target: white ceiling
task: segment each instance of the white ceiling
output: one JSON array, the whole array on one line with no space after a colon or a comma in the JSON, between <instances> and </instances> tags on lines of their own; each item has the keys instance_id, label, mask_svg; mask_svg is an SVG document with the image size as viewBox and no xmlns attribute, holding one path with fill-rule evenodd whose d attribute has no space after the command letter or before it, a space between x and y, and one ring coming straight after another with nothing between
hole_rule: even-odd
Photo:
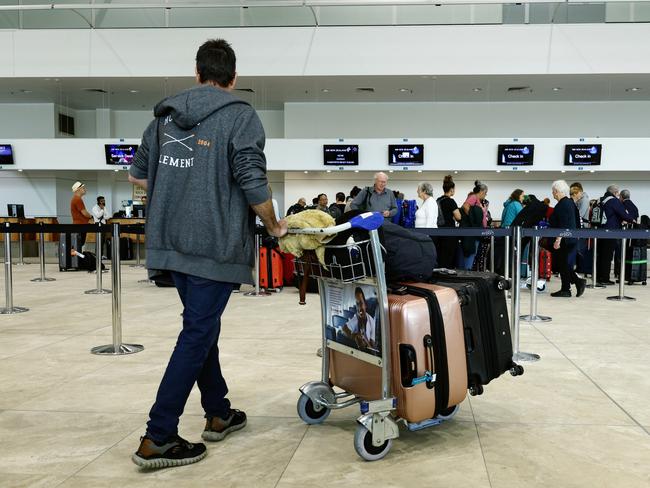
<instances>
[{"instance_id":1,"label":"white ceiling","mask_svg":"<svg viewBox=\"0 0 650 488\"><path fill-rule=\"evenodd\" d=\"M368 76L342 77L240 77L237 88L253 89L253 93L238 91L239 96L253 104L258 110L280 110L286 102L424 102L583 101L627 101L650 100L650 74L590 75L444 76ZM73 78L51 79L23 78L0 78L0 103L57 103L78 110L93 110L99 108L118 110L148 110L164 97L194 85L194 77L181 78ZM508 93L508 87L529 86L526 90ZM356 88L374 88L374 93L358 92ZM101 89L106 93L88 92L87 89ZM630 88L640 88L636 92Z\"/></svg>"}]
</instances>

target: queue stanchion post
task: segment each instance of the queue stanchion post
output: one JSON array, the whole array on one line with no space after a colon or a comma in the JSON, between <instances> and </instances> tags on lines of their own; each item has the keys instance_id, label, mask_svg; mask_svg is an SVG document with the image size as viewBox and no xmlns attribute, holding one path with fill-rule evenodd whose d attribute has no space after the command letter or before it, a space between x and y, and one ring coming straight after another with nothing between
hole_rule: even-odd
<instances>
[{"instance_id":1,"label":"queue stanchion post","mask_svg":"<svg viewBox=\"0 0 650 488\"><path fill-rule=\"evenodd\" d=\"M540 360L540 356L536 354L520 351L520 288L519 284L521 277L521 266L515 265L513 269L513 280L511 304L511 333L513 344L513 361L531 362ZM522 242L520 225L514 228L512 252L513 250L513 263L519 263L521 259L521 248Z\"/></svg>"},{"instance_id":2,"label":"queue stanchion post","mask_svg":"<svg viewBox=\"0 0 650 488\"><path fill-rule=\"evenodd\" d=\"M40 277L34 278L29 281L36 282L47 282L56 281L56 278L50 278L45 276L45 253L44 232L41 230L39 233L39 255L40 273Z\"/></svg>"},{"instance_id":3,"label":"queue stanchion post","mask_svg":"<svg viewBox=\"0 0 650 488\"><path fill-rule=\"evenodd\" d=\"M592 272L592 285L586 285L586 287L592 289L601 288L605 288L605 285L597 284L597 243L598 239L594 236L593 240Z\"/></svg>"},{"instance_id":4,"label":"queue stanchion post","mask_svg":"<svg viewBox=\"0 0 650 488\"><path fill-rule=\"evenodd\" d=\"M244 296L255 297L264 296L268 296L272 295L268 291L260 289L259 277L260 265L260 254L261 238L259 232L256 232L255 237L255 267L254 271L255 275L255 289L256 290L244 293Z\"/></svg>"},{"instance_id":5,"label":"queue stanchion post","mask_svg":"<svg viewBox=\"0 0 650 488\"><path fill-rule=\"evenodd\" d=\"M505 236L504 247L504 276L506 280L510 280L510 236ZM511 298L511 292L512 291L508 290L507 295L508 298Z\"/></svg>"},{"instance_id":6,"label":"queue stanchion post","mask_svg":"<svg viewBox=\"0 0 650 488\"><path fill-rule=\"evenodd\" d=\"M619 294L615 296L611 296L607 297L608 300L617 301L634 301L637 299L625 295L625 267L626 255L627 239L623 238L621 241L620 266L619 271Z\"/></svg>"},{"instance_id":7,"label":"queue stanchion post","mask_svg":"<svg viewBox=\"0 0 650 488\"><path fill-rule=\"evenodd\" d=\"M30 309L27 308L14 306L13 301L13 286L11 248L11 235L8 229L10 224L6 223L6 229L4 237L5 284L5 296L6 300L4 308L0 308L0 315L5 315L16 314L26 312Z\"/></svg>"},{"instance_id":8,"label":"queue stanchion post","mask_svg":"<svg viewBox=\"0 0 650 488\"><path fill-rule=\"evenodd\" d=\"M112 331L113 343L108 345L98 346L91 349L91 354L102 355L121 355L137 353L144 349L143 345L135 344L128 344L122 343L122 323L121 300L121 287L120 236L119 224L115 223L113 226L112 260L111 270L112 282Z\"/></svg>"},{"instance_id":9,"label":"queue stanchion post","mask_svg":"<svg viewBox=\"0 0 650 488\"><path fill-rule=\"evenodd\" d=\"M494 235L490 235L490 272L493 273L495 272L495 239Z\"/></svg>"},{"instance_id":10,"label":"queue stanchion post","mask_svg":"<svg viewBox=\"0 0 650 488\"><path fill-rule=\"evenodd\" d=\"M527 315L522 315L519 319L534 323L542 323L549 322L553 319L551 317L537 314L537 284L539 276L539 244L540 240L539 236L535 235L532 242L533 248L533 254L532 271L530 293L530 313ZM534 230L538 230L536 226Z\"/></svg>"},{"instance_id":11,"label":"queue stanchion post","mask_svg":"<svg viewBox=\"0 0 650 488\"><path fill-rule=\"evenodd\" d=\"M101 261L102 253L102 238L101 225L100 228L96 233L96 250L95 248L96 256L96 287L97 288L85 291L85 294L97 295L108 294L112 292L110 289L103 289L102 276L102 259Z\"/></svg>"}]
</instances>

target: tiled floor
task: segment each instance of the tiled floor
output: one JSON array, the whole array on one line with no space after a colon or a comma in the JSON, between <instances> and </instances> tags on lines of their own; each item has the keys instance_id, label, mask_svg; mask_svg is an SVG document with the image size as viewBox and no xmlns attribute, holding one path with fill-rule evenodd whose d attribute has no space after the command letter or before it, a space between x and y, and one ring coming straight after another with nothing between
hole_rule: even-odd
<instances>
[{"instance_id":1,"label":"tiled floor","mask_svg":"<svg viewBox=\"0 0 650 488\"><path fill-rule=\"evenodd\" d=\"M320 310L317 296L309 296L306 308L297 305L297 295L293 288L263 299L233 295L223 320L221 355L233 405L249 413L247 429L209 447L209 456L193 466L150 472L141 471L129 461L143 429L159 382L180 326L180 305L174 290L138 283L145 272L123 266L123 340L145 345L143 353L120 357L100 357L89 354L91 347L111 342L111 296L84 296L83 290L95 287L95 276L85 273L60 273L51 265L47 273L58 280L51 283L32 283L28 280L38 274L37 265L14 267L14 304L31 308L28 313L0 318L0 487L250 487L316 487L349 486L398 487L416 486L496 488L533 487L650 487L650 287L634 286L626 291L638 301L621 304L604 299L618 289L588 291L582 299L553 299L546 294L539 296L539 312L553 316L553 322L535 327L522 323L521 349L542 355L539 362L526 365L526 374L516 379L507 374L486 387L484 396L468 398L454 421L416 433L403 432L384 461L370 463L360 460L352 445L357 408L334 412L323 425L306 427L295 414L299 385L319 378L320 361L314 353L320 342ZM194 391L181 421L181 436L198 441L203 424L199 397ZM528 296L523 296L522 313L527 313ZM555 278L549 288L557 289Z\"/></svg>"}]
</instances>

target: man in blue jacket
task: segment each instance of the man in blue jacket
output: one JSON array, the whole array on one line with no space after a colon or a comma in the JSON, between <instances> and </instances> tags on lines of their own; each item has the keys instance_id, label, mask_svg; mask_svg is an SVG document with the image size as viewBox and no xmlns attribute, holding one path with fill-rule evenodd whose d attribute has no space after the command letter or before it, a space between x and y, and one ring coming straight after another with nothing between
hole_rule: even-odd
<instances>
[{"instance_id":1,"label":"man in blue jacket","mask_svg":"<svg viewBox=\"0 0 650 488\"><path fill-rule=\"evenodd\" d=\"M129 181L147 189L147 266L150 271L165 270L170 272L183 304L183 326L160 385L155 402L150 412L145 435L131 460L143 468L158 468L184 465L200 461L207 453L204 443L191 443L178 436L178 422L193 386L197 382L206 419L202 439L216 442L246 425L246 413L232 408L227 398L228 388L221 370L218 344L222 315L235 284L251 283L255 249L253 240L255 221L253 212L260 217L269 234L279 238L287 232L287 223L276 219L268 184L264 152L265 134L257 114L250 105L231 94L236 82L235 53L226 40L208 40L199 49L196 56L196 80L199 85L163 100L154 109L155 118L146 129L130 170Z\"/></svg>"},{"instance_id":2,"label":"man in blue jacket","mask_svg":"<svg viewBox=\"0 0 650 488\"><path fill-rule=\"evenodd\" d=\"M623 222L633 222L634 220L628 212L623 204L619 199L619 189L617 185L610 185L604 195L600 200L605 221L600 228L615 230L620 230ZM604 285L609 285L616 284L610 278L611 265L616 247L620 242L612 239L599 239L598 244L597 267L597 279L599 284Z\"/></svg>"}]
</instances>

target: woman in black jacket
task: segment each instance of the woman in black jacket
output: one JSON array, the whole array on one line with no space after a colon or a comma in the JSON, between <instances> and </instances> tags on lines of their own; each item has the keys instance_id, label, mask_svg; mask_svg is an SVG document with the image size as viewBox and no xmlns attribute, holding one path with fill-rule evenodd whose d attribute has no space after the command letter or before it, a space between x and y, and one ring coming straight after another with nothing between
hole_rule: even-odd
<instances>
[{"instance_id":1,"label":"woman in black jacket","mask_svg":"<svg viewBox=\"0 0 650 488\"><path fill-rule=\"evenodd\" d=\"M576 245L576 239L572 238L563 238L559 236L553 240L553 258L557 263L560 273L562 284L561 290L550 294L554 297L571 297L571 284L575 284L577 291L576 296L579 297L583 294L586 286L586 280L578 277L573 268L569 262L569 257ZM570 230L579 228L579 222L576 217L577 215L575 203L569 197L570 189L565 180L556 180L552 186L552 193L557 202L553 212L550 217L549 222L551 228L569 229Z\"/></svg>"}]
</instances>

